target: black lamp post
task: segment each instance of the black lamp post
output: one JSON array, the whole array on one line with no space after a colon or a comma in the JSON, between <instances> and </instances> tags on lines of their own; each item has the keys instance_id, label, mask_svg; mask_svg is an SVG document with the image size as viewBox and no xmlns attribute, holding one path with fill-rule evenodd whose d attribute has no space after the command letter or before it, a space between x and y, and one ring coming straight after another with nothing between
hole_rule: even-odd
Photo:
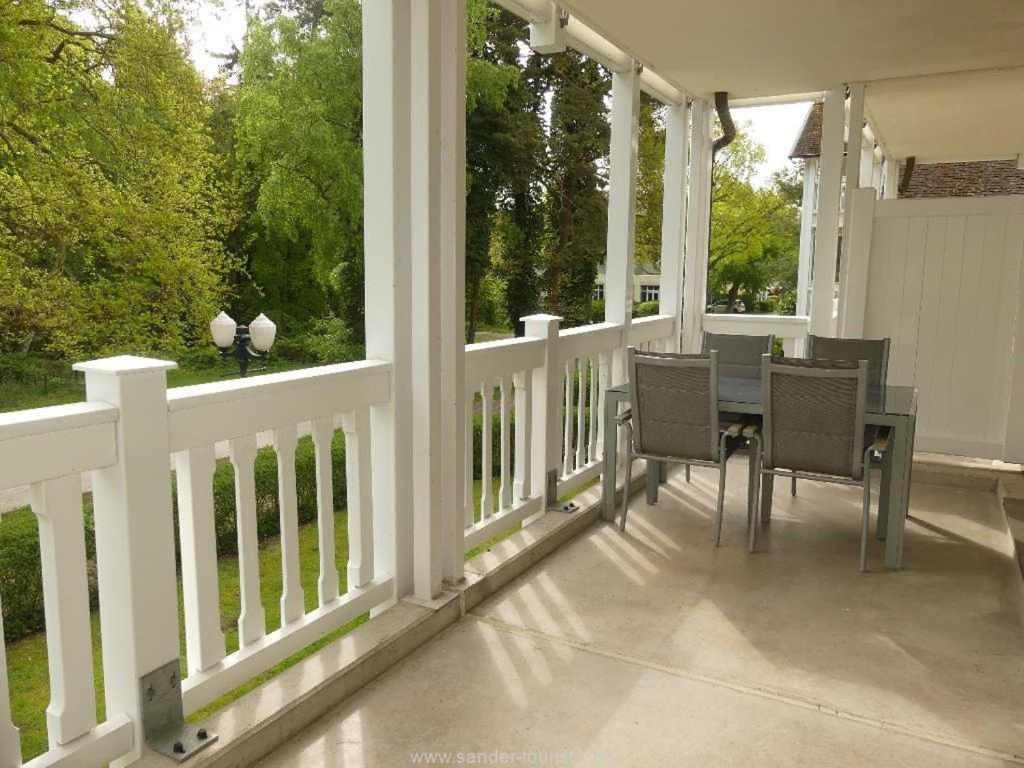
<instances>
[{"instance_id":1,"label":"black lamp post","mask_svg":"<svg viewBox=\"0 0 1024 768\"><path fill-rule=\"evenodd\" d=\"M223 311L210 324L211 335L223 358L227 359L233 357L238 363L240 377L246 377L251 360L265 360L276 336L276 325L262 313L248 325L239 325Z\"/></svg>"}]
</instances>

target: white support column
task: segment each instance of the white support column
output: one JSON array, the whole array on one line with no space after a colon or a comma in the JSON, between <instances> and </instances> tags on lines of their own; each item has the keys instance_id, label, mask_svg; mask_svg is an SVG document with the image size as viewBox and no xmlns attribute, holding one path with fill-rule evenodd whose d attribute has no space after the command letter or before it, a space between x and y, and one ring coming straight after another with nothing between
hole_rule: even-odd
<instances>
[{"instance_id":1,"label":"white support column","mask_svg":"<svg viewBox=\"0 0 1024 768\"><path fill-rule=\"evenodd\" d=\"M691 122L692 128L688 193L686 244L683 291L683 333L682 352L692 352L700 351L703 328L703 317L706 304L709 239L711 182L711 112L709 104L702 100L694 100L692 104Z\"/></svg>"},{"instance_id":2,"label":"white support column","mask_svg":"<svg viewBox=\"0 0 1024 768\"><path fill-rule=\"evenodd\" d=\"M867 302L867 292L870 264L870 256L873 233L875 202L875 190L871 188L860 188L848 196L848 205L852 212L849 227L844 235L848 240L848 251L849 271L844 312L839 319L843 335L855 338L863 337Z\"/></svg>"},{"instance_id":3,"label":"white support column","mask_svg":"<svg viewBox=\"0 0 1024 768\"><path fill-rule=\"evenodd\" d=\"M634 68L628 71L613 73L609 173L609 189L605 300L605 320L622 326L623 342L615 352L612 367L612 385L625 381L625 347L632 318L635 239L636 177L638 150L640 87L638 74Z\"/></svg>"},{"instance_id":4,"label":"white support column","mask_svg":"<svg viewBox=\"0 0 1024 768\"><path fill-rule=\"evenodd\" d=\"M442 483L443 472L442 437L445 412L442 407L442 326L441 275L451 278L451 269L445 270L442 264L442 196L441 145L442 26L445 3L412 0L410 26L411 116L410 211L412 296L409 334L411 338L412 461L414 548L414 594L428 600L440 593L445 549Z\"/></svg>"},{"instance_id":5,"label":"white support column","mask_svg":"<svg viewBox=\"0 0 1024 768\"><path fill-rule=\"evenodd\" d=\"M371 408L374 517L374 561L376 575L391 574L395 581L397 598L413 592L412 502L411 441L412 437L410 305L411 299L409 207L410 130L409 125L409 0L377 0L362 4L363 78L364 245L365 251L366 357L392 362L392 389L389 404Z\"/></svg>"},{"instance_id":6,"label":"white support column","mask_svg":"<svg viewBox=\"0 0 1024 768\"><path fill-rule=\"evenodd\" d=\"M464 542L462 497L465 480L465 431L461 425L466 411L465 370L465 225L466 131L466 0L449 0L441 5L441 162L441 340L442 450L442 494L443 538L446 542L442 577L454 583L464 576Z\"/></svg>"},{"instance_id":7,"label":"white support column","mask_svg":"<svg viewBox=\"0 0 1024 768\"><path fill-rule=\"evenodd\" d=\"M847 134L848 138L847 144L845 168L846 183L844 200L843 221L839 274L838 311L835 331L840 335L844 335L842 325L845 309L848 278L848 253L849 241L845 234L849 232L851 217L851 207L850 202L854 191L861 187L863 178L869 178L871 154L868 158L868 168L865 173L863 151L866 143L864 137L864 86L855 84L850 86Z\"/></svg>"},{"instance_id":8,"label":"white support column","mask_svg":"<svg viewBox=\"0 0 1024 768\"><path fill-rule=\"evenodd\" d=\"M666 111L666 126L665 157L659 305L659 313L671 315L675 318L668 351L678 352L682 327L682 301L685 236L687 171L689 156L689 110L686 102L682 104L669 106Z\"/></svg>"},{"instance_id":9,"label":"white support column","mask_svg":"<svg viewBox=\"0 0 1024 768\"><path fill-rule=\"evenodd\" d=\"M803 192L801 204L798 279L796 303L796 314L800 316L808 315L810 307L810 296L811 272L813 259L814 231L816 215L819 159L809 158L805 160L803 174Z\"/></svg>"},{"instance_id":10,"label":"white support column","mask_svg":"<svg viewBox=\"0 0 1024 768\"><path fill-rule=\"evenodd\" d=\"M522 318L526 336L545 340L545 364L533 370L531 386L533 398L531 436L531 463L529 496L542 494L546 505L553 505L557 499L557 489L558 467L561 456L560 440L562 435L560 420L561 404L561 372L558 349L560 318L552 315L539 314Z\"/></svg>"},{"instance_id":11,"label":"white support column","mask_svg":"<svg viewBox=\"0 0 1024 768\"><path fill-rule=\"evenodd\" d=\"M883 179L882 199L895 199L898 197L899 169L899 162L890 156L884 158L882 173Z\"/></svg>"},{"instance_id":12,"label":"white support column","mask_svg":"<svg viewBox=\"0 0 1024 768\"><path fill-rule=\"evenodd\" d=\"M113 765L125 765L140 757L144 743L140 677L179 659L179 637L176 575L169 467L166 371L176 367L176 363L129 356L124 356L76 364L74 369L85 373L87 401L111 403L120 409L116 430L118 463L92 473L106 713L124 713L133 722L133 751Z\"/></svg>"},{"instance_id":13,"label":"white support column","mask_svg":"<svg viewBox=\"0 0 1024 768\"><path fill-rule=\"evenodd\" d=\"M822 133L821 160L819 179L818 210L815 234L812 288L810 333L820 335L833 335L833 302L838 240L839 208L843 164L844 136L845 94L843 89L836 89L825 94Z\"/></svg>"}]
</instances>

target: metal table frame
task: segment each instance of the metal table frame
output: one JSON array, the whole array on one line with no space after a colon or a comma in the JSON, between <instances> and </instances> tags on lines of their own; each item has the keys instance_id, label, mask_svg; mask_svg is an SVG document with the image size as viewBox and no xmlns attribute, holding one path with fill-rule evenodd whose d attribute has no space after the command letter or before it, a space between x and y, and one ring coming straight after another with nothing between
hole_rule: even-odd
<instances>
[{"instance_id":1,"label":"metal table frame","mask_svg":"<svg viewBox=\"0 0 1024 768\"><path fill-rule=\"evenodd\" d=\"M903 413L872 412L871 403L865 417L865 424L890 427L889 450L884 454L877 521L877 538L886 542L885 562L887 567L894 570L902 568L905 524L908 513L914 438L916 426L917 393L915 389L910 396L910 407ZM605 397L603 461L603 519L613 521L616 513L615 494L617 478L619 435L615 425L615 416L630 403L629 384L608 387ZM760 402L719 399L721 412L761 415L762 409ZM665 481L665 467L661 465L657 473L648 473L648 499L653 488L656 495L657 483ZM720 383L720 392L727 396L739 382L731 382L724 376ZM900 392L905 395L913 388L906 387L887 387L887 392ZM771 493L766 487L763 493Z\"/></svg>"}]
</instances>

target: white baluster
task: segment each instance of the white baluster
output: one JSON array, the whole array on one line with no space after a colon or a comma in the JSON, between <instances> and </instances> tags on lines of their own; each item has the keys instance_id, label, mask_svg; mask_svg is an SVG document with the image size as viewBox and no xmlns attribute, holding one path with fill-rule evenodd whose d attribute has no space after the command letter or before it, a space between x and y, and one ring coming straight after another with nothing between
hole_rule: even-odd
<instances>
[{"instance_id":1,"label":"white baluster","mask_svg":"<svg viewBox=\"0 0 1024 768\"><path fill-rule=\"evenodd\" d=\"M512 383L509 376L505 374L500 381L500 406L501 410L500 423L500 481L499 500L500 510L508 509L512 504L513 491L510 477L511 463L510 449L511 429Z\"/></svg>"},{"instance_id":2,"label":"white baluster","mask_svg":"<svg viewBox=\"0 0 1024 768\"><path fill-rule=\"evenodd\" d=\"M241 611L238 621L240 646L244 648L266 635L265 611L261 602L260 587L258 540L254 469L257 447L255 435L234 438L229 444L229 453L235 476L236 517Z\"/></svg>"},{"instance_id":3,"label":"white baluster","mask_svg":"<svg viewBox=\"0 0 1024 768\"><path fill-rule=\"evenodd\" d=\"M594 355L588 361L590 370L589 371L590 392L589 403L588 441L587 462L594 462L597 458L597 426L599 418L599 398L598 387L599 371L598 356Z\"/></svg>"},{"instance_id":4,"label":"white baluster","mask_svg":"<svg viewBox=\"0 0 1024 768\"><path fill-rule=\"evenodd\" d=\"M333 478L333 448L334 427L331 417L323 417L312 421L311 429L315 452L317 495L319 567L318 586L318 605L323 606L335 600L339 594L339 576L336 559L336 544Z\"/></svg>"},{"instance_id":5,"label":"white baluster","mask_svg":"<svg viewBox=\"0 0 1024 768\"><path fill-rule=\"evenodd\" d=\"M582 357L577 359L578 393L575 462L575 469L579 470L586 465L585 445L586 447L585 428L587 387L586 370L586 359Z\"/></svg>"},{"instance_id":6,"label":"white baluster","mask_svg":"<svg viewBox=\"0 0 1024 768\"><path fill-rule=\"evenodd\" d=\"M221 624L214 510L213 483L216 462L213 444L198 447L175 454L176 481L179 516L179 532L181 555L181 572L186 641L186 654L189 673L201 672L220 662L225 657L225 640Z\"/></svg>"},{"instance_id":7,"label":"white baluster","mask_svg":"<svg viewBox=\"0 0 1024 768\"><path fill-rule=\"evenodd\" d=\"M464 481L464 527L471 527L475 522L475 503L473 483L474 477L474 449L473 432L474 411L476 395L471 391L467 391L465 422L465 454L466 469Z\"/></svg>"},{"instance_id":8,"label":"white baluster","mask_svg":"<svg viewBox=\"0 0 1024 768\"><path fill-rule=\"evenodd\" d=\"M80 475L71 475L34 484L31 488L32 509L38 520L50 686L50 702L47 708L47 727L50 749L66 744L96 726L96 713L89 598L87 585L85 539Z\"/></svg>"},{"instance_id":9,"label":"white baluster","mask_svg":"<svg viewBox=\"0 0 1024 768\"><path fill-rule=\"evenodd\" d=\"M347 571L349 588L363 586L372 581L374 572L373 536L372 465L369 416L368 409L362 408L352 413L346 413L343 417L343 428L345 432L348 520L349 558Z\"/></svg>"},{"instance_id":10,"label":"white baluster","mask_svg":"<svg viewBox=\"0 0 1024 768\"><path fill-rule=\"evenodd\" d=\"M274 446L277 454L281 560L283 580L282 595L280 599L281 627L302 617L305 613L304 598L300 574L295 458L297 439L297 427L293 425L274 430L273 435Z\"/></svg>"},{"instance_id":11,"label":"white baluster","mask_svg":"<svg viewBox=\"0 0 1024 768\"><path fill-rule=\"evenodd\" d=\"M11 713L5 645L3 638L2 606L0 606L0 768L20 768L22 760L19 729L14 726Z\"/></svg>"},{"instance_id":12,"label":"white baluster","mask_svg":"<svg viewBox=\"0 0 1024 768\"><path fill-rule=\"evenodd\" d=\"M571 360L566 362L565 367L564 425L563 436L563 454L562 475L566 476L570 474L573 468L572 447L572 426L574 386L573 381L573 366Z\"/></svg>"},{"instance_id":13,"label":"white baluster","mask_svg":"<svg viewBox=\"0 0 1024 768\"><path fill-rule=\"evenodd\" d=\"M604 442L605 428L606 430L605 417L606 389L610 380L610 363L612 355L611 351L599 354L599 396L597 420L598 425L597 444L601 459L603 458Z\"/></svg>"},{"instance_id":14,"label":"white baluster","mask_svg":"<svg viewBox=\"0 0 1024 768\"><path fill-rule=\"evenodd\" d=\"M513 493L516 500L528 498L531 494L531 458L530 454L532 435L532 405L531 392L532 375L529 370L514 374L515 398L515 417L514 484Z\"/></svg>"},{"instance_id":15,"label":"white baluster","mask_svg":"<svg viewBox=\"0 0 1024 768\"><path fill-rule=\"evenodd\" d=\"M485 519L491 517L493 513L493 499L492 487L493 483L492 470L492 429L493 425L492 412L493 382L485 381L482 386L481 393L483 401L482 418L482 463L481 484L482 488L481 499L481 518Z\"/></svg>"}]
</instances>

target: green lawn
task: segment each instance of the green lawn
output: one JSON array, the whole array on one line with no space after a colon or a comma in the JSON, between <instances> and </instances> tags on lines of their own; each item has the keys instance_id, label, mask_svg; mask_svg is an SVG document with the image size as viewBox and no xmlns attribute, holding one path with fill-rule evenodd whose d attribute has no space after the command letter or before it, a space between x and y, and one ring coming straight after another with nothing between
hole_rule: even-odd
<instances>
[{"instance_id":1,"label":"green lawn","mask_svg":"<svg viewBox=\"0 0 1024 768\"><path fill-rule=\"evenodd\" d=\"M13 720L21 730L22 750L25 761L47 750L45 709L50 699L45 634L39 633L7 646L7 656ZM261 599L265 609L268 632L280 627L279 600L283 586L279 538L275 537L260 544ZM237 557L222 557L218 566L221 616L228 654L238 648L237 620L240 613L239 577ZM365 621L365 614L318 641L229 694L194 714L190 719L201 719L308 656ZM317 526L313 522L299 528L301 579L307 611L316 608L319 565ZM336 544L341 593L346 590L346 564L348 552L347 515L343 509L335 514ZM99 614L94 612L92 619L94 674L96 683L99 720L103 719L103 683L100 641ZM517 530L516 526L466 554L467 559ZM179 589L179 628L181 632L181 659L185 659L183 611ZM475 483L475 495L479 506L481 484L478 479ZM494 481L494 493L498 492L499 480Z\"/></svg>"},{"instance_id":2,"label":"green lawn","mask_svg":"<svg viewBox=\"0 0 1024 768\"><path fill-rule=\"evenodd\" d=\"M84 376L70 373L70 364L68 364L69 374L31 382L8 381L0 382L0 412L11 411L78 402L85 400ZM197 368L180 368L168 372L168 387L174 387L217 381L227 378L226 374L237 374L237 364L233 361L225 361L222 365ZM266 364L265 370L250 372L250 378L262 374L311 367L313 363L278 360L273 360Z\"/></svg>"}]
</instances>

